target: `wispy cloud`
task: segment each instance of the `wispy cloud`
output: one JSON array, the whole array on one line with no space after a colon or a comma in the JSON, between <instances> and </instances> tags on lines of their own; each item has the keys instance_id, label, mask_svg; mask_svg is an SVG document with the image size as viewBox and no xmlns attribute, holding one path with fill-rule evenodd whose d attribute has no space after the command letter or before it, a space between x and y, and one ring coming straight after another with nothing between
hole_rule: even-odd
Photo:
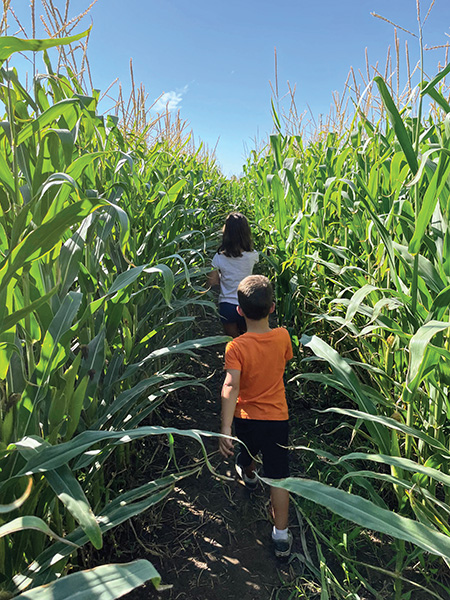
<instances>
[{"instance_id":1,"label":"wispy cloud","mask_svg":"<svg viewBox=\"0 0 450 600\"><path fill-rule=\"evenodd\" d=\"M165 111L167 107L169 111L177 110L181 107L181 103L184 96L188 90L188 84L181 89L166 92L158 99L153 108L157 112Z\"/></svg>"}]
</instances>

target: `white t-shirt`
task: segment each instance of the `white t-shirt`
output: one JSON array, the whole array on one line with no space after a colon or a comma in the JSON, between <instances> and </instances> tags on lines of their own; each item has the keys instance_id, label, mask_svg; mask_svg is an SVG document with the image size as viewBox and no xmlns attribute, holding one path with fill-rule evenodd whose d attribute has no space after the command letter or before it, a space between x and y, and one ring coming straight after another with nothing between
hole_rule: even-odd
<instances>
[{"instance_id":1,"label":"white t-shirt","mask_svg":"<svg viewBox=\"0 0 450 600\"><path fill-rule=\"evenodd\" d=\"M228 257L221 253L216 253L213 258L212 262L212 266L220 272L220 285L219 302L227 302L233 304L238 305L237 289L240 282L246 277L252 274L254 264L258 263L259 257L258 252L254 250L249 252L243 252L241 257Z\"/></svg>"}]
</instances>

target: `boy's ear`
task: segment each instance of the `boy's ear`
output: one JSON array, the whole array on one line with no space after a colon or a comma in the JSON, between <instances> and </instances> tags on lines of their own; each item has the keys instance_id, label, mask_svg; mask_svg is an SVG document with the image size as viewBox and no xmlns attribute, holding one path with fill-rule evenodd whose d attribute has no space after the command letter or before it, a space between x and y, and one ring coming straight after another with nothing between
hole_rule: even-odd
<instances>
[{"instance_id":1,"label":"boy's ear","mask_svg":"<svg viewBox=\"0 0 450 600\"><path fill-rule=\"evenodd\" d=\"M271 307L270 312L269 314L274 312L275 308L275 302L273 302Z\"/></svg>"},{"instance_id":2,"label":"boy's ear","mask_svg":"<svg viewBox=\"0 0 450 600\"><path fill-rule=\"evenodd\" d=\"M242 308L238 305L237 306L237 311L240 316L243 317L245 316L243 310L242 312Z\"/></svg>"}]
</instances>

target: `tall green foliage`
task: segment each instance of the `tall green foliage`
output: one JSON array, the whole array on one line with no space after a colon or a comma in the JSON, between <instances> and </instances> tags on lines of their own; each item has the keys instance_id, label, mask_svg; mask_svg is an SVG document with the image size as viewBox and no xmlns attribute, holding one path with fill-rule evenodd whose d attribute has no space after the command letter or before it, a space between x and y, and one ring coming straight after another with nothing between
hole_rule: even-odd
<instances>
[{"instance_id":1,"label":"tall green foliage","mask_svg":"<svg viewBox=\"0 0 450 600\"><path fill-rule=\"evenodd\" d=\"M376 81L388 118L372 125L364 116L356 116L350 129L341 139L331 133L306 146L300 138L278 134L271 136L271 153L247 164L243 185L246 191L246 209L254 218L260 246L265 248L266 258L275 278L279 317L322 364L327 362L331 370L306 372L293 379L309 379L335 388L352 399L359 410L338 412L355 421L355 429L370 439L370 452L348 454L335 462L346 467L340 483L367 498L364 511L375 516L380 506L412 521L402 521L409 536L398 535L396 573L408 563L405 540L430 548L411 536L418 522L426 526L430 541L436 534L447 545L449 504L448 455L449 313L449 275L448 264L450 169L448 115L441 120L411 116L407 111L399 113L384 81L377 76ZM421 84L421 92L446 111L447 103L438 87L449 66L430 82ZM346 518L339 506L340 500L330 488L327 502L321 501L322 484L310 482L316 500ZM384 475L358 467L360 459L384 465ZM289 489L306 497L313 497L305 483L295 481ZM331 338L342 340L335 350L325 341ZM401 598L401 582L396 580L396 597ZM386 487L393 493L389 503L385 501ZM449 560L447 551L437 553ZM360 502L354 497L343 502Z\"/></svg>"},{"instance_id":2,"label":"tall green foliage","mask_svg":"<svg viewBox=\"0 0 450 600\"><path fill-rule=\"evenodd\" d=\"M210 466L199 434L150 425L153 412L171 391L203 383L182 371L178 357L219 342L224 338L191 339L196 310L213 306L197 285L211 228L231 209L243 209L251 219L265 266L275 279L279 322L289 327L301 359L301 344L313 354L308 360L322 367L293 375L291 383L307 379L336 389L351 400L355 407L332 406L326 410L353 425L352 451L339 456L309 446L301 451L326 458L338 482L334 489L320 481L290 479L280 485L355 522L396 538L395 595L402 598L401 571L425 551L449 561L450 475L448 471L450 245L449 241L450 131L448 115L439 120L398 110L383 79L375 78L387 118L374 124L358 113L345 135L330 133L307 145L302 138L273 134L266 156L251 155L242 180L226 182L211 163L161 141L150 148L138 131L124 131L114 117L98 115L98 92L85 95L72 75L54 74L46 54L47 75L35 77L32 94L26 91L13 68L1 66L0 100L6 112L0 131L0 565L6 590L32 598L64 572L77 548L88 543L100 549L105 532L165 498L176 483L202 466L166 475L108 500L103 479L105 463L111 455L126 463L130 443L145 436L176 434L196 440ZM159 579L150 565L138 562L118 567L106 565L85 575L86 590L102 576L117 582L117 594L126 588L120 573L132 574L136 582ZM421 98L428 97L446 113L450 108L439 86L450 66L420 86ZM28 40L25 49L19 40L0 39L0 60L5 61L13 50L46 48L45 41ZM50 589L59 598L62 587L54 583ZM81 580L71 575L70 586Z\"/></svg>"},{"instance_id":3,"label":"tall green foliage","mask_svg":"<svg viewBox=\"0 0 450 600\"><path fill-rule=\"evenodd\" d=\"M98 92L86 97L73 76L53 73L46 54L47 74L35 76L32 96L24 89L14 68L1 67L0 101L7 111L0 127L0 493L0 570L5 588L14 593L52 581L63 572L72 553L88 542L101 549L104 532L166 497L177 481L193 472L189 470L163 477L108 501L102 466L113 452L122 463L127 461L127 442L148 435L186 434L157 427L140 427L171 391L202 382L179 370L178 356L223 341L222 337L191 340L195 305L211 306L194 284L204 270L201 251L207 226L205 200L220 192L221 178L215 167L164 143L148 148L141 137L121 130L117 118L97 114ZM105 566L104 575L115 581L114 594L124 594L120 573L135 579L135 585L157 577L149 565L133 564L119 568ZM52 47L56 41L0 39L0 58L4 61L13 51ZM86 595L97 580L97 571L85 574ZM59 598L60 586L50 588ZM199 435L193 436L203 448ZM22 597L35 597L32 591Z\"/></svg>"}]
</instances>

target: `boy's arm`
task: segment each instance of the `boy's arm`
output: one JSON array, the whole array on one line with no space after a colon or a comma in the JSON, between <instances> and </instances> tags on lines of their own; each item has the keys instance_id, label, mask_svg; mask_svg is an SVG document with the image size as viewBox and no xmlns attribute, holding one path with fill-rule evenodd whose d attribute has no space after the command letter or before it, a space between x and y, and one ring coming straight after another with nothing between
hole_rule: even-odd
<instances>
[{"instance_id":1,"label":"boy's arm","mask_svg":"<svg viewBox=\"0 0 450 600\"><path fill-rule=\"evenodd\" d=\"M240 371L235 369L227 369L225 378L222 389L221 398L222 403L221 418L221 433L227 435L232 435L232 425L236 403L238 398L240 386ZM233 454L233 440L225 438L219 438L219 450L222 455L227 458Z\"/></svg>"}]
</instances>

